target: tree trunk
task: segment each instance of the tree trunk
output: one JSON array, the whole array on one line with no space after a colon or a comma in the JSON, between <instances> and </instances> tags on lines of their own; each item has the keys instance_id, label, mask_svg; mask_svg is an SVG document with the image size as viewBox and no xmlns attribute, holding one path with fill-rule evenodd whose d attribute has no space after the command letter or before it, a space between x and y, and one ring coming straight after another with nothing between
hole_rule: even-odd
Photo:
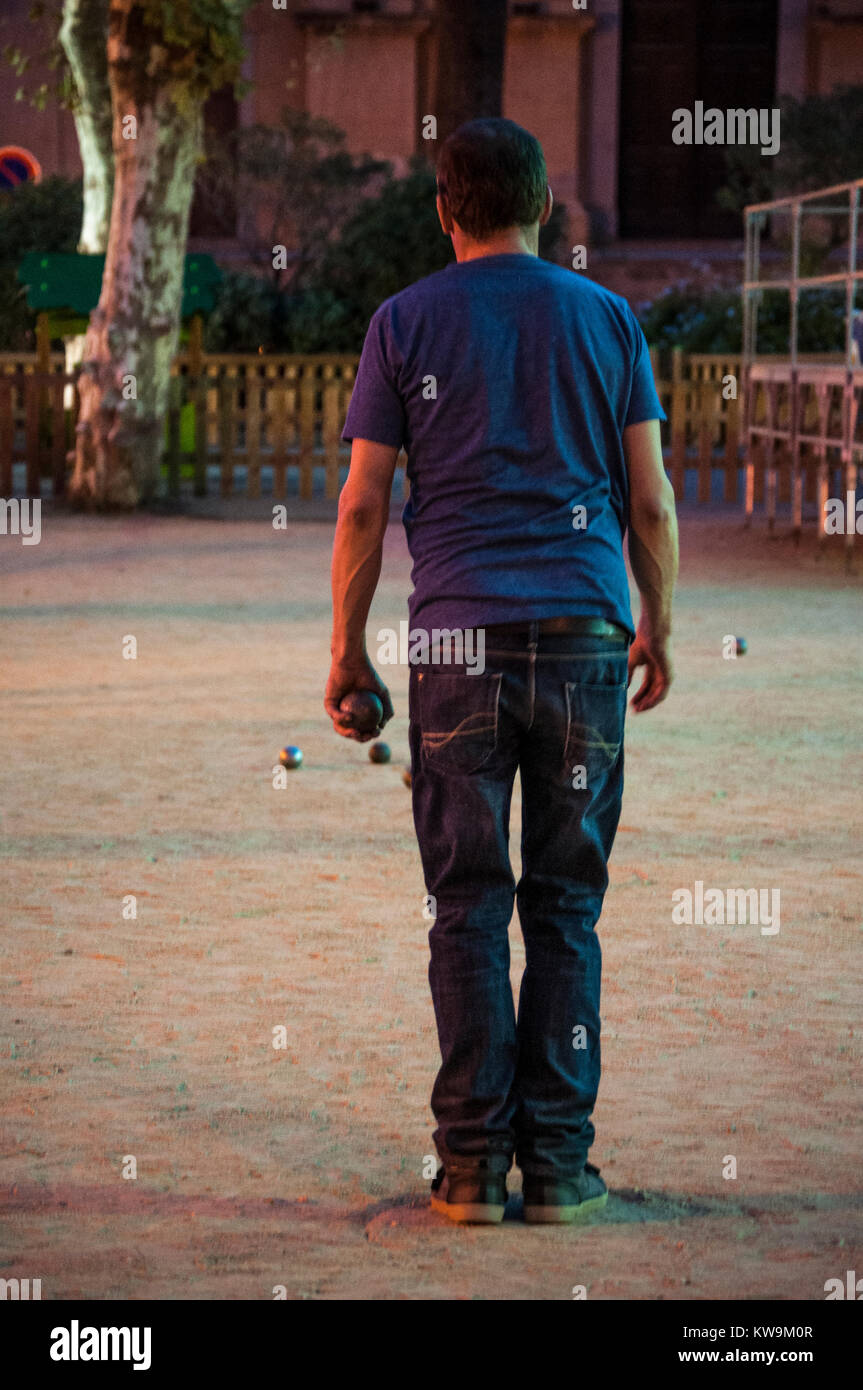
<instances>
[{"instance_id":1,"label":"tree trunk","mask_svg":"<svg viewBox=\"0 0 863 1390\"><path fill-rule=\"evenodd\" d=\"M438 144L464 121L484 116L500 117L502 110L503 77L508 0L437 0L437 69L435 99L432 109L436 117Z\"/></svg>"},{"instance_id":2,"label":"tree trunk","mask_svg":"<svg viewBox=\"0 0 863 1390\"><path fill-rule=\"evenodd\" d=\"M108 0L64 0L63 20L59 36L70 65L76 86L76 105L73 111L83 169L83 216L78 251L83 254L102 254L107 248L113 188L112 112L107 60Z\"/></svg>"},{"instance_id":3,"label":"tree trunk","mask_svg":"<svg viewBox=\"0 0 863 1390\"><path fill-rule=\"evenodd\" d=\"M108 61L112 97L115 182L108 247L99 303L90 318L79 385L80 407L70 500L81 507L128 508L153 499L158 489L171 366L177 348L188 223L197 162L202 149L202 104L181 80L151 77L149 41L141 30L141 6L134 0L112 0Z\"/></svg>"}]
</instances>

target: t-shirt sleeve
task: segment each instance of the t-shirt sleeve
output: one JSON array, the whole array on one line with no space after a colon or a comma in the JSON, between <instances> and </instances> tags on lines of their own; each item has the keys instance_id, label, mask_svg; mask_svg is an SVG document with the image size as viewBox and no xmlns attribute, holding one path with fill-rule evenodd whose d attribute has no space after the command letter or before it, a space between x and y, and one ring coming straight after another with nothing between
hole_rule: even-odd
<instances>
[{"instance_id":1,"label":"t-shirt sleeve","mask_svg":"<svg viewBox=\"0 0 863 1390\"><path fill-rule=\"evenodd\" d=\"M342 435L343 441L350 442L356 437L399 448L403 446L405 434L405 415L403 402L398 390L388 351L390 344L386 306L381 306L373 316L366 335Z\"/></svg>"},{"instance_id":2,"label":"t-shirt sleeve","mask_svg":"<svg viewBox=\"0 0 863 1390\"><path fill-rule=\"evenodd\" d=\"M631 326L635 342L635 354L632 371L632 383L625 425L627 426L653 419L663 421L668 418L661 405L656 388L648 346L643 330L630 309Z\"/></svg>"}]
</instances>

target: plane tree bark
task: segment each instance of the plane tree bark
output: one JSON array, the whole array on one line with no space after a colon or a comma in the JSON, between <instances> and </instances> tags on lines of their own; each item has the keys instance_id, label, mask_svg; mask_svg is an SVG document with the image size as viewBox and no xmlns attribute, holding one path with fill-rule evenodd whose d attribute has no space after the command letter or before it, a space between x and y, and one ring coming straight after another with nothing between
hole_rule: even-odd
<instances>
[{"instance_id":1,"label":"plane tree bark","mask_svg":"<svg viewBox=\"0 0 863 1390\"><path fill-rule=\"evenodd\" d=\"M109 0L106 57L112 111L113 197L100 300L90 316L79 383L80 405L69 499L76 506L125 510L152 499L158 490L171 367L178 341L188 223L196 170L203 143L203 105L210 92L237 78L242 58L241 31L247 0Z\"/></svg>"},{"instance_id":2,"label":"plane tree bark","mask_svg":"<svg viewBox=\"0 0 863 1390\"><path fill-rule=\"evenodd\" d=\"M64 0L59 38L71 70L75 88L73 112L83 170L83 215L78 251L83 254L102 254L107 248L114 178L111 93L108 74L107 43L109 0Z\"/></svg>"}]
</instances>

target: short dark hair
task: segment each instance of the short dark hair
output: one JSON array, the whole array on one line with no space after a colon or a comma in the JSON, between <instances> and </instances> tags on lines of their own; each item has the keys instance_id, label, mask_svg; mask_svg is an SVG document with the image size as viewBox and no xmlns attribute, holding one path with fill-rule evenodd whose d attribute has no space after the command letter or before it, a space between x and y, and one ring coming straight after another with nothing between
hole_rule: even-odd
<instances>
[{"instance_id":1,"label":"short dark hair","mask_svg":"<svg viewBox=\"0 0 863 1390\"><path fill-rule=\"evenodd\" d=\"M532 134L511 120L500 118L479 118L463 124L444 141L437 160L437 181L438 191L449 212L462 231L475 240L486 240L495 232L513 226L528 226L537 223L544 209L547 186L547 169L541 145Z\"/></svg>"}]
</instances>

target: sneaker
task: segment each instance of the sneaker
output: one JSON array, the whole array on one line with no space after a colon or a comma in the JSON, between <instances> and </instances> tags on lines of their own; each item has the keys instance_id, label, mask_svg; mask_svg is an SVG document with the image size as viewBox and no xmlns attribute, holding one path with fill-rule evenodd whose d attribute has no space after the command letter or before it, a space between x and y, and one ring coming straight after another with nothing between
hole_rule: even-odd
<instances>
[{"instance_id":1,"label":"sneaker","mask_svg":"<svg viewBox=\"0 0 863 1390\"><path fill-rule=\"evenodd\" d=\"M444 1167L440 1168L431 1186L431 1207L455 1222L464 1223L496 1224L502 1221L507 1198L506 1175L491 1172L477 1165L452 1168L449 1174Z\"/></svg>"},{"instance_id":2,"label":"sneaker","mask_svg":"<svg viewBox=\"0 0 863 1390\"><path fill-rule=\"evenodd\" d=\"M536 1224L572 1224L587 1220L606 1205L608 1196L607 1186L600 1176L600 1170L590 1163L586 1163L583 1172L572 1178L562 1178L525 1175L523 1182L524 1218L526 1222Z\"/></svg>"}]
</instances>

